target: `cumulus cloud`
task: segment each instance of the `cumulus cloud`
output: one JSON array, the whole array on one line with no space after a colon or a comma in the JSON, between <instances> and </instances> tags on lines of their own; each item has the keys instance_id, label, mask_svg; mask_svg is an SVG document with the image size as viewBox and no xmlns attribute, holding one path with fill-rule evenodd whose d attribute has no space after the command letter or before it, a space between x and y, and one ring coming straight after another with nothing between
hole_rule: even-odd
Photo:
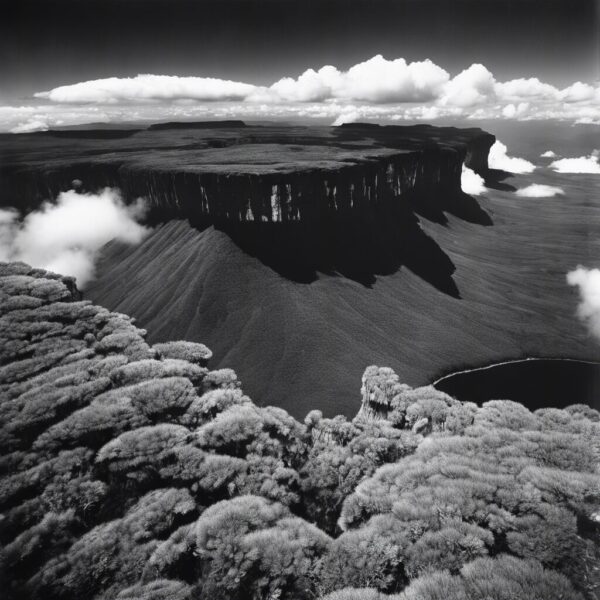
<instances>
[{"instance_id":1,"label":"cumulus cloud","mask_svg":"<svg viewBox=\"0 0 600 600\"><path fill-rule=\"evenodd\" d=\"M565 158L557 160L551 163L549 167L557 172L562 173L598 174L600 174L600 151L596 150L591 155L572 158Z\"/></svg>"},{"instance_id":2,"label":"cumulus cloud","mask_svg":"<svg viewBox=\"0 0 600 600\"><path fill-rule=\"evenodd\" d=\"M61 86L48 91L36 93L35 97L62 103L108 103L187 99L204 101L225 100L242 100L255 90L255 86L243 83L213 78L195 77L183 77L145 74L130 78L120 78L114 77L77 83L72 85Z\"/></svg>"},{"instance_id":3,"label":"cumulus cloud","mask_svg":"<svg viewBox=\"0 0 600 600\"><path fill-rule=\"evenodd\" d=\"M484 179L472 170L463 164L461 176L461 188L466 194L473 195L480 195L486 191Z\"/></svg>"},{"instance_id":4,"label":"cumulus cloud","mask_svg":"<svg viewBox=\"0 0 600 600\"><path fill-rule=\"evenodd\" d=\"M568 285L579 287L580 302L577 309L577 315L587 326L591 334L600 340L600 269L589 269L580 265L575 269L567 274L567 279Z\"/></svg>"},{"instance_id":5,"label":"cumulus cloud","mask_svg":"<svg viewBox=\"0 0 600 600\"><path fill-rule=\"evenodd\" d=\"M469 107L486 101L495 97L495 88L496 82L492 73L484 66L480 64L473 64L448 82L443 91L443 95L440 99L441 103L465 107Z\"/></svg>"},{"instance_id":6,"label":"cumulus cloud","mask_svg":"<svg viewBox=\"0 0 600 600\"><path fill-rule=\"evenodd\" d=\"M351 111L346 111L340 114L331 125L335 126L339 126L345 123L352 123L358 121L360 118L360 112L356 110L349 110Z\"/></svg>"},{"instance_id":7,"label":"cumulus cloud","mask_svg":"<svg viewBox=\"0 0 600 600\"><path fill-rule=\"evenodd\" d=\"M543 158L556 158L557 156L557 155L554 151L550 150L543 152L540 156Z\"/></svg>"},{"instance_id":8,"label":"cumulus cloud","mask_svg":"<svg viewBox=\"0 0 600 600\"><path fill-rule=\"evenodd\" d=\"M495 89L498 96L505 100L518 101L523 100L556 99L559 94L559 90L554 86L542 82L537 78L520 78L506 82L496 84Z\"/></svg>"},{"instance_id":9,"label":"cumulus cloud","mask_svg":"<svg viewBox=\"0 0 600 600\"><path fill-rule=\"evenodd\" d=\"M513 173L532 173L536 168L534 164L522 158L508 156L507 151L507 146L499 141L496 141L489 151L488 162L490 168L501 170Z\"/></svg>"},{"instance_id":10,"label":"cumulus cloud","mask_svg":"<svg viewBox=\"0 0 600 600\"><path fill-rule=\"evenodd\" d=\"M139 200L133 205L126 206L118 190L107 188L96 194L79 193L74 190L60 193L55 202L45 202L40 209L29 214L21 221L15 210L0 210L0 260L22 260L34 266L76 277L81 288L93 277L95 255L102 246L113 239L132 244L139 243L149 230L138 223L145 211L143 201Z\"/></svg>"},{"instance_id":11,"label":"cumulus cloud","mask_svg":"<svg viewBox=\"0 0 600 600\"><path fill-rule=\"evenodd\" d=\"M560 187L541 184L532 184L528 186L517 190L516 195L523 197L537 198L546 197L553 197L559 195L564 195L564 190Z\"/></svg>"},{"instance_id":12,"label":"cumulus cloud","mask_svg":"<svg viewBox=\"0 0 600 600\"><path fill-rule=\"evenodd\" d=\"M432 101L438 98L450 77L446 71L429 60L408 63L402 58L387 60L381 55L377 55L370 59L352 66L348 71L341 71L333 66L325 66L317 71L309 69L296 78L286 77L276 82L266 90L258 90L251 99L259 99L270 98L277 101L322 101L328 99L343 99L376 103Z\"/></svg>"},{"instance_id":13,"label":"cumulus cloud","mask_svg":"<svg viewBox=\"0 0 600 600\"><path fill-rule=\"evenodd\" d=\"M560 99L565 102L580 102L594 100L597 95L598 97L598 89L588 84L579 81L560 91L559 94Z\"/></svg>"},{"instance_id":14,"label":"cumulus cloud","mask_svg":"<svg viewBox=\"0 0 600 600\"><path fill-rule=\"evenodd\" d=\"M38 131L47 131L50 127L47 120L48 119L39 118L35 118L35 117L19 123L10 129L10 133L28 133Z\"/></svg>"},{"instance_id":15,"label":"cumulus cloud","mask_svg":"<svg viewBox=\"0 0 600 600\"><path fill-rule=\"evenodd\" d=\"M527 114L530 108L530 102L521 102L517 104L512 103L505 106L502 110L502 115L507 118L511 119L520 117Z\"/></svg>"}]
</instances>

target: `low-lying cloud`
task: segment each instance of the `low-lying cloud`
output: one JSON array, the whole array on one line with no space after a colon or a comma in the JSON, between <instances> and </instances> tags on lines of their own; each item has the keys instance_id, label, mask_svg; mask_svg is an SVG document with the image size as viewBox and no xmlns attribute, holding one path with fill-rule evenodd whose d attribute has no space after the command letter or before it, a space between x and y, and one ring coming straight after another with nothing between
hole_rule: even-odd
<instances>
[{"instance_id":1,"label":"low-lying cloud","mask_svg":"<svg viewBox=\"0 0 600 600\"><path fill-rule=\"evenodd\" d=\"M555 161L550 164L550 168L559 173L600 174L600 151L596 150L591 155L572 158L563 158Z\"/></svg>"},{"instance_id":2,"label":"low-lying cloud","mask_svg":"<svg viewBox=\"0 0 600 600\"><path fill-rule=\"evenodd\" d=\"M543 152L540 156L540 157L545 158L556 158L557 156L557 155L554 151L550 150Z\"/></svg>"},{"instance_id":3,"label":"low-lying cloud","mask_svg":"<svg viewBox=\"0 0 600 600\"><path fill-rule=\"evenodd\" d=\"M107 188L95 194L79 193L74 190L60 193L55 202L47 202L20 221L17 211L0 209L0 260L7 261L21 260L37 267L76 277L79 286L84 287L93 277L96 254L103 245L114 239L130 244L138 244L149 230L139 223L145 212L144 204L141 199L132 205L125 205L118 190Z\"/></svg>"},{"instance_id":4,"label":"low-lying cloud","mask_svg":"<svg viewBox=\"0 0 600 600\"><path fill-rule=\"evenodd\" d=\"M488 164L490 168L518 174L525 173L532 173L536 168L534 164L522 158L508 156L507 151L507 146L499 141L496 141L490 150L488 157Z\"/></svg>"},{"instance_id":5,"label":"low-lying cloud","mask_svg":"<svg viewBox=\"0 0 600 600\"><path fill-rule=\"evenodd\" d=\"M537 198L548 197L554 197L558 195L564 195L564 190L560 187L541 184L532 184L528 186L517 190L516 195L523 197Z\"/></svg>"},{"instance_id":6,"label":"low-lying cloud","mask_svg":"<svg viewBox=\"0 0 600 600\"><path fill-rule=\"evenodd\" d=\"M486 191L485 183L483 178L472 170L463 164L461 176L461 187L464 193L471 195L480 195Z\"/></svg>"},{"instance_id":7,"label":"low-lying cloud","mask_svg":"<svg viewBox=\"0 0 600 600\"><path fill-rule=\"evenodd\" d=\"M589 269L580 265L574 270L567 274L567 281L569 285L579 287L580 302L577 309L577 315L587 326L590 333L600 340L600 269Z\"/></svg>"},{"instance_id":8,"label":"low-lying cloud","mask_svg":"<svg viewBox=\"0 0 600 600\"><path fill-rule=\"evenodd\" d=\"M213 101L218 100L241 100L247 97L257 88L253 85L215 78L170 76L143 74L132 78L122 78L114 77L77 83L58 87L49 91L36 93L35 97L49 100L60 103L114 103L135 101L185 100Z\"/></svg>"}]
</instances>

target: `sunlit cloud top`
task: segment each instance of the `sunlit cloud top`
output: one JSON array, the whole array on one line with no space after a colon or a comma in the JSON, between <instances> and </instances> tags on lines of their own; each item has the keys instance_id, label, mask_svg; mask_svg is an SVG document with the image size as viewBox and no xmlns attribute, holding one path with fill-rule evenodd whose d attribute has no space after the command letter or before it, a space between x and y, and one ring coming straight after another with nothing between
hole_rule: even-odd
<instances>
[{"instance_id":1,"label":"sunlit cloud top","mask_svg":"<svg viewBox=\"0 0 600 600\"><path fill-rule=\"evenodd\" d=\"M81 82L36 93L34 98L45 103L36 106L0 107L0 128L5 131L22 132L93 120L108 121L173 118L219 118L236 116L248 118L271 118L328 119L337 124L360 119L417 120L433 120L444 117L459 117L475 119L557 119L585 123L600 123L600 85L578 81L562 89L533 77L499 82L483 64L474 64L454 75L429 60L409 62L402 58L390 60L378 55L345 70L329 65L282 78L267 86L216 78L172 76L145 74L127 78L114 77Z\"/></svg>"}]
</instances>

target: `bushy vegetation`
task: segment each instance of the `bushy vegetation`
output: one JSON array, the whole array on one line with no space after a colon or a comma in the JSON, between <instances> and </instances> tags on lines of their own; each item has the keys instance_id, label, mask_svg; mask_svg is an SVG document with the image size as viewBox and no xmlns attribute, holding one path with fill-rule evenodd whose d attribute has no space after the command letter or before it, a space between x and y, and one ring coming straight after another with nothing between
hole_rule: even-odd
<instances>
[{"instance_id":1,"label":"bushy vegetation","mask_svg":"<svg viewBox=\"0 0 600 600\"><path fill-rule=\"evenodd\" d=\"M545 409L532 412L510 401L493 401L481 406L460 402L430 387L411 389L389 368L368 367L362 379L362 401L355 419L326 418L316 409L301 424L280 408L259 406L246 397L232 369L209 370L210 350L198 343L172 342L150 346L131 319L82 300L72 280L19 264L0 264L0 574L3 597L10 599L94 600L316 600L592 600L600 590L600 414L578 403L564 410Z\"/></svg>"}]
</instances>

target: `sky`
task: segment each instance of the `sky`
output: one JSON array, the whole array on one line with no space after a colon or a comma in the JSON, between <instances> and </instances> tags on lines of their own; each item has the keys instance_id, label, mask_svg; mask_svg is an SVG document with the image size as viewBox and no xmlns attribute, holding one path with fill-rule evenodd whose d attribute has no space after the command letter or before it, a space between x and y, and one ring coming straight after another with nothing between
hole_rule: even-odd
<instances>
[{"instance_id":1,"label":"sky","mask_svg":"<svg viewBox=\"0 0 600 600\"><path fill-rule=\"evenodd\" d=\"M82 122L208 118L285 118L339 122L359 119L433 119L451 117L520 119L559 118L588 123L600 121L600 0L56 0L4 0L0 32L0 131L26 131Z\"/></svg>"}]
</instances>

